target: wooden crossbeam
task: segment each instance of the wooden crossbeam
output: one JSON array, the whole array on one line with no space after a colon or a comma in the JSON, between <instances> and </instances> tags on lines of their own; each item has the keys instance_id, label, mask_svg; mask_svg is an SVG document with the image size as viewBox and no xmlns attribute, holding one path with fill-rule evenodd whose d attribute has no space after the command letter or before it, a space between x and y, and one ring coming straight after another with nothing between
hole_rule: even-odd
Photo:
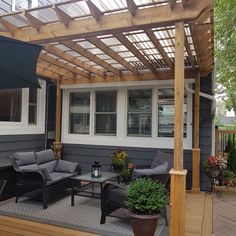
<instances>
[{"instance_id":1,"label":"wooden crossbeam","mask_svg":"<svg viewBox=\"0 0 236 236\"><path fill-rule=\"evenodd\" d=\"M83 77L88 78L89 78L89 73L84 72L80 70L74 66L70 65L59 60L51 56L46 54L47 53L41 53L39 57L41 59L59 67L67 70L75 74L77 74Z\"/></svg>"},{"instance_id":2,"label":"wooden crossbeam","mask_svg":"<svg viewBox=\"0 0 236 236\"><path fill-rule=\"evenodd\" d=\"M39 76L45 77L51 80L56 80L61 79L61 75L58 74L54 72L50 71L49 71L45 68L44 68L39 65L37 65L36 74Z\"/></svg>"},{"instance_id":3,"label":"wooden crossbeam","mask_svg":"<svg viewBox=\"0 0 236 236\"><path fill-rule=\"evenodd\" d=\"M11 34L15 34L13 33L18 29L16 28L18 27L13 24L9 22L1 17L0 18L0 22L4 27L6 30L7 31L11 33Z\"/></svg>"},{"instance_id":4,"label":"wooden crossbeam","mask_svg":"<svg viewBox=\"0 0 236 236\"><path fill-rule=\"evenodd\" d=\"M118 62L133 73L137 75L139 73L137 69L134 67L118 54L115 52L104 43L100 40L96 38L88 38L89 41L95 46L101 50L112 58Z\"/></svg>"},{"instance_id":5,"label":"wooden crossbeam","mask_svg":"<svg viewBox=\"0 0 236 236\"><path fill-rule=\"evenodd\" d=\"M191 49L187 38L186 34L185 32L184 38L185 42L185 46L188 56L188 57L193 68L195 68L195 64L194 57L193 57Z\"/></svg>"},{"instance_id":6,"label":"wooden crossbeam","mask_svg":"<svg viewBox=\"0 0 236 236\"><path fill-rule=\"evenodd\" d=\"M23 14L27 19L29 23L29 25L30 25L34 28L39 32L41 27L45 24L38 19L26 11L24 11Z\"/></svg>"},{"instance_id":7,"label":"wooden crossbeam","mask_svg":"<svg viewBox=\"0 0 236 236\"><path fill-rule=\"evenodd\" d=\"M92 16L96 19L97 22L101 21L100 20L103 15L103 13L95 6L97 5L92 4L94 3L89 0L85 0L86 3L90 11Z\"/></svg>"},{"instance_id":8,"label":"wooden crossbeam","mask_svg":"<svg viewBox=\"0 0 236 236\"><path fill-rule=\"evenodd\" d=\"M135 56L148 68L146 69L150 69L155 75L157 72L154 66L147 60L143 54L141 54L139 50L133 45L134 44L130 42L124 35L119 33L114 33L116 34L113 34L129 51L134 54L134 56Z\"/></svg>"},{"instance_id":9,"label":"wooden crossbeam","mask_svg":"<svg viewBox=\"0 0 236 236\"><path fill-rule=\"evenodd\" d=\"M50 71L61 75L62 76L69 77L67 78L75 79L76 77L77 76L73 73L65 69L60 68L59 66L53 65L41 59L38 59L38 61L37 65L40 65L41 68L44 68Z\"/></svg>"},{"instance_id":10,"label":"wooden crossbeam","mask_svg":"<svg viewBox=\"0 0 236 236\"><path fill-rule=\"evenodd\" d=\"M60 21L66 26L64 27L68 27L71 21L73 21L73 18L64 12L61 8L56 5L53 5L52 8L55 12Z\"/></svg>"},{"instance_id":11,"label":"wooden crossbeam","mask_svg":"<svg viewBox=\"0 0 236 236\"><path fill-rule=\"evenodd\" d=\"M98 57L81 46L74 42L70 41L66 41L62 42L64 45L80 54L85 57L99 65L105 68L109 71L115 74L116 75L121 76L121 72L117 69L103 60Z\"/></svg>"},{"instance_id":12,"label":"wooden crossbeam","mask_svg":"<svg viewBox=\"0 0 236 236\"><path fill-rule=\"evenodd\" d=\"M45 45L45 49L49 52L56 55L57 56L80 67L90 72L102 77L105 77L105 72L101 70L94 68L96 67L91 66L77 58L71 55L56 47L51 45L47 45L46 47ZM82 74L80 75L84 77Z\"/></svg>"},{"instance_id":13,"label":"wooden crossbeam","mask_svg":"<svg viewBox=\"0 0 236 236\"><path fill-rule=\"evenodd\" d=\"M176 5L176 0L169 0L169 5L171 9L174 9Z\"/></svg>"},{"instance_id":14,"label":"wooden crossbeam","mask_svg":"<svg viewBox=\"0 0 236 236\"><path fill-rule=\"evenodd\" d=\"M19 29L14 32L14 38L26 41L41 43L52 42L56 42L64 40L74 39L80 37L90 37L117 32L123 32L133 30L138 30L149 27L149 28L167 25L173 25L173 23L184 19L187 21L196 19L208 6L212 7L212 0L197 0L195 4L194 8L190 7L183 9L181 1L176 3L176 7L174 11L170 9L169 5L154 6L147 8L139 8L134 18L129 12L118 12L115 14L108 14L103 16L101 22L97 22L92 18L85 18L77 20L73 20L70 24L70 27L65 28L64 24L60 22L52 24L43 25L40 30L40 35L34 28L28 27ZM8 37L12 37L10 33Z\"/></svg>"},{"instance_id":15,"label":"wooden crossbeam","mask_svg":"<svg viewBox=\"0 0 236 236\"><path fill-rule=\"evenodd\" d=\"M146 30L145 31L145 32L151 41L155 46L163 58L164 62L171 68L174 68L174 65L170 58L168 56L166 52L163 48L159 41L152 30L150 29Z\"/></svg>"},{"instance_id":16,"label":"wooden crossbeam","mask_svg":"<svg viewBox=\"0 0 236 236\"><path fill-rule=\"evenodd\" d=\"M127 6L129 10L129 11L133 17L135 15L138 9L138 7L135 3L134 0L126 0Z\"/></svg>"}]
</instances>

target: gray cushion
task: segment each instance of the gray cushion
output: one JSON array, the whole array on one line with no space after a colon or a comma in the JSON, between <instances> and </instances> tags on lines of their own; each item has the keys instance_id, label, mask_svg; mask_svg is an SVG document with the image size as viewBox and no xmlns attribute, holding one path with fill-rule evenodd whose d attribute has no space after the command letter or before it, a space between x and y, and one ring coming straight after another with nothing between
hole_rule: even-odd
<instances>
[{"instance_id":1,"label":"gray cushion","mask_svg":"<svg viewBox=\"0 0 236 236\"><path fill-rule=\"evenodd\" d=\"M41 169L42 174L43 174L46 179L46 180L51 181L52 181L52 179L50 175L49 174L48 170L46 168L42 168L44 169Z\"/></svg>"},{"instance_id":2,"label":"gray cushion","mask_svg":"<svg viewBox=\"0 0 236 236\"><path fill-rule=\"evenodd\" d=\"M32 165L27 165L19 166L19 169L22 170L40 170L38 165L36 164L30 164Z\"/></svg>"},{"instance_id":3,"label":"gray cushion","mask_svg":"<svg viewBox=\"0 0 236 236\"><path fill-rule=\"evenodd\" d=\"M17 165L20 166L24 166L34 164L36 164L35 153L33 152L15 152L14 154L13 152L13 157L15 160Z\"/></svg>"},{"instance_id":4,"label":"gray cushion","mask_svg":"<svg viewBox=\"0 0 236 236\"><path fill-rule=\"evenodd\" d=\"M161 151L157 151L156 155L151 165L151 168L153 168L157 166L163 164L161 163L167 162L168 164L168 170L170 170L172 168L173 164L173 154L168 153Z\"/></svg>"},{"instance_id":5,"label":"gray cushion","mask_svg":"<svg viewBox=\"0 0 236 236\"><path fill-rule=\"evenodd\" d=\"M65 178L67 178L73 175L69 174L69 173L56 172L51 173L49 174L52 180L51 183L54 183L59 181Z\"/></svg>"},{"instance_id":6,"label":"gray cushion","mask_svg":"<svg viewBox=\"0 0 236 236\"><path fill-rule=\"evenodd\" d=\"M55 167L54 171L59 172L71 173L75 173L76 170L79 164L77 163L61 160L58 160L57 163L56 167Z\"/></svg>"},{"instance_id":7,"label":"gray cushion","mask_svg":"<svg viewBox=\"0 0 236 236\"><path fill-rule=\"evenodd\" d=\"M47 149L49 150L46 150L38 152L35 153L36 158L37 162L39 165L50 161L55 160L54 154L52 150L51 149Z\"/></svg>"},{"instance_id":8,"label":"gray cushion","mask_svg":"<svg viewBox=\"0 0 236 236\"><path fill-rule=\"evenodd\" d=\"M40 165L39 166L40 169L46 168L49 173L55 172L54 171L54 169L57 163L57 161L56 160L52 160L52 161L47 162Z\"/></svg>"},{"instance_id":9,"label":"gray cushion","mask_svg":"<svg viewBox=\"0 0 236 236\"><path fill-rule=\"evenodd\" d=\"M132 174L132 178L133 180L139 177L143 176L147 176L161 174L167 174L168 172L168 164L169 163L165 162L164 163L153 168L145 169L134 169Z\"/></svg>"}]
</instances>

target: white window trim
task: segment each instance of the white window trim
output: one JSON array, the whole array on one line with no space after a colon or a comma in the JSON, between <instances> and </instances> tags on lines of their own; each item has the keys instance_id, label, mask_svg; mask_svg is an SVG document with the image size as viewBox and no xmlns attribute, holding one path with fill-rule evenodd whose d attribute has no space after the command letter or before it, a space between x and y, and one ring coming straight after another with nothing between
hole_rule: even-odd
<instances>
[{"instance_id":1,"label":"white window trim","mask_svg":"<svg viewBox=\"0 0 236 236\"><path fill-rule=\"evenodd\" d=\"M23 88L22 91L22 104L21 117L21 121L19 122L6 122L0 121L0 135L10 135L31 134L44 134L45 130L45 114L46 92L46 81L42 80L39 80L39 82L41 89L38 89L37 96L37 124L29 124L28 121L29 98L29 89L27 88Z\"/></svg>"},{"instance_id":2,"label":"white window trim","mask_svg":"<svg viewBox=\"0 0 236 236\"><path fill-rule=\"evenodd\" d=\"M166 80L164 81L147 81L127 83L98 84L81 85L77 88L69 86L61 86L63 89L62 120L62 143L75 144L99 145L118 146L127 146L149 148L159 148L174 149L174 138L169 138L157 137L157 92L159 88L173 88L173 80ZM151 88L153 92L152 103L152 133L151 137L137 137L127 136L127 89L149 89ZM103 90L113 90L117 90L117 132L116 136L94 135L95 102L95 91ZM90 131L89 135L85 134L68 134L69 116L69 92L80 92L88 91L91 91L90 110L91 111L90 118ZM187 93L187 136L183 141L184 149L192 150L192 94ZM188 79L185 83L194 83L194 80Z\"/></svg>"}]
</instances>

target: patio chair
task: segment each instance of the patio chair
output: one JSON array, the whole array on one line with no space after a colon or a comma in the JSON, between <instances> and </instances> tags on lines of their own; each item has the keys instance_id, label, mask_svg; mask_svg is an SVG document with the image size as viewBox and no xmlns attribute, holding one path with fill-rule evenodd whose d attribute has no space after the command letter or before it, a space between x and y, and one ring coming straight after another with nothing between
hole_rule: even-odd
<instances>
[{"instance_id":1,"label":"patio chair","mask_svg":"<svg viewBox=\"0 0 236 236\"><path fill-rule=\"evenodd\" d=\"M150 177L157 180L161 181L164 185L168 194L169 191L170 183L169 171L172 165L173 155L166 153L162 152L158 152L150 167L149 168L135 169L132 170L132 181L140 177ZM100 223L103 224L106 222L106 216L109 216L111 213L120 208L127 208L125 203L126 199L125 192L128 186L112 182L107 182L104 186L102 190L102 198L101 211L102 211ZM165 208L163 214L165 218L166 224L168 226L167 213L167 208Z\"/></svg>"},{"instance_id":2,"label":"patio chair","mask_svg":"<svg viewBox=\"0 0 236 236\"><path fill-rule=\"evenodd\" d=\"M79 165L80 164L62 160L56 160L52 150L44 150L36 153L32 152L18 152L14 153L9 157L12 163L13 167L16 172L17 176L17 185L16 202L18 202L18 198L22 196L30 196L30 197L42 194L43 202L43 209L47 208L48 197L48 193L49 189L56 187L60 189L63 188L66 182L70 182L70 177L71 177L80 173L80 169Z\"/></svg>"},{"instance_id":3,"label":"patio chair","mask_svg":"<svg viewBox=\"0 0 236 236\"><path fill-rule=\"evenodd\" d=\"M0 179L0 198L2 194L5 186L7 182L5 179Z\"/></svg>"}]
</instances>

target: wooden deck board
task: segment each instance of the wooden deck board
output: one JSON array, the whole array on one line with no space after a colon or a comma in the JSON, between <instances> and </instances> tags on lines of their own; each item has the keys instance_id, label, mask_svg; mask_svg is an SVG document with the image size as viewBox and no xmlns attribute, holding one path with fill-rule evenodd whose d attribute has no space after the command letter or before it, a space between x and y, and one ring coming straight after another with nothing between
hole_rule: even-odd
<instances>
[{"instance_id":1,"label":"wooden deck board","mask_svg":"<svg viewBox=\"0 0 236 236\"><path fill-rule=\"evenodd\" d=\"M185 214L186 218L185 231L185 236L212 236L212 196L208 195L204 193L195 194L191 193L186 193L186 199ZM67 236L98 236L97 234L93 234L84 232L51 225L24 220L0 215L0 236L56 236L60 235Z\"/></svg>"}]
</instances>

